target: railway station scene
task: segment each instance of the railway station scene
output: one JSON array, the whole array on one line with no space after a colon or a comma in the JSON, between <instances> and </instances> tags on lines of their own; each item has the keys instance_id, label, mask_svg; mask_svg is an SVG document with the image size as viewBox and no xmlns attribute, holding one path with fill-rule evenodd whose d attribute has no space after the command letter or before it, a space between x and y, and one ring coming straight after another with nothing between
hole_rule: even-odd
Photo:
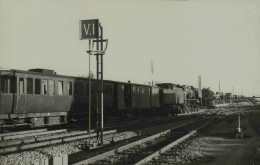
<instances>
[{"instance_id":1,"label":"railway station scene","mask_svg":"<svg viewBox=\"0 0 260 165\"><path fill-rule=\"evenodd\" d=\"M0 165L111 165L256 165L260 163L260 0L155 0L151 1L147 0L109 0L77 0L73 1L65 0L0 0Z\"/></svg>"}]
</instances>

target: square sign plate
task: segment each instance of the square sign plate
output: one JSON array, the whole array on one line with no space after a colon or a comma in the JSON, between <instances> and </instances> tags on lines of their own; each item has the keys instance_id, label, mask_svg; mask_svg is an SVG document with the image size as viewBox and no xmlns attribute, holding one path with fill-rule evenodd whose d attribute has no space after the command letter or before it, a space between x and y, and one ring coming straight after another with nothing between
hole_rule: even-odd
<instances>
[{"instance_id":1,"label":"square sign plate","mask_svg":"<svg viewBox=\"0 0 260 165\"><path fill-rule=\"evenodd\" d=\"M99 33L98 29L99 31L98 25L99 27L99 21L98 19L95 19L91 20L80 20L80 37L81 41L83 39L89 39L98 38Z\"/></svg>"}]
</instances>

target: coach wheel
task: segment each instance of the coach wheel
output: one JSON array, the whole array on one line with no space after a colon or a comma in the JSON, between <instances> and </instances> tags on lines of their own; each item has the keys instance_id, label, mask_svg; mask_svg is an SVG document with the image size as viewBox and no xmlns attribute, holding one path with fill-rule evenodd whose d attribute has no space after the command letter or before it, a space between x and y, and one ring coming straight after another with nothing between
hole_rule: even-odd
<instances>
[{"instance_id":1,"label":"coach wheel","mask_svg":"<svg viewBox=\"0 0 260 165\"><path fill-rule=\"evenodd\" d=\"M192 114L194 112L195 112L194 106L192 104L191 109Z\"/></svg>"},{"instance_id":2,"label":"coach wheel","mask_svg":"<svg viewBox=\"0 0 260 165\"><path fill-rule=\"evenodd\" d=\"M179 106L178 108L178 110L179 108L178 113L183 113L183 108Z\"/></svg>"},{"instance_id":3,"label":"coach wheel","mask_svg":"<svg viewBox=\"0 0 260 165\"><path fill-rule=\"evenodd\" d=\"M184 107L180 106L180 109L181 113L185 113L185 111Z\"/></svg>"},{"instance_id":4,"label":"coach wheel","mask_svg":"<svg viewBox=\"0 0 260 165\"><path fill-rule=\"evenodd\" d=\"M240 138L241 139L245 138L244 137L243 132L239 133L236 134L236 139Z\"/></svg>"},{"instance_id":5,"label":"coach wheel","mask_svg":"<svg viewBox=\"0 0 260 165\"><path fill-rule=\"evenodd\" d=\"M188 106L190 105L185 105L185 112L189 112L190 107Z\"/></svg>"}]
</instances>

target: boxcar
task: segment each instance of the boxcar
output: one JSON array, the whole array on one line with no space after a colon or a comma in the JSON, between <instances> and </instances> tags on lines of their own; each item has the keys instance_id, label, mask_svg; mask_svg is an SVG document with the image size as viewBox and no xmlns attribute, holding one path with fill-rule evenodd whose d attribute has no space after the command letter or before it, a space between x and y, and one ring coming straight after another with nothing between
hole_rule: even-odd
<instances>
[{"instance_id":1,"label":"boxcar","mask_svg":"<svg viewBox=\"0 0 260 165\"><path fill-rule=\"evenodd\" d=\"M151 88L150 86L140 85L139 88L139 108L144 111L148 111L151 107L151 97L150 99L151 93Z\"/></svg>"},{"instance_id":2,"label":"boxcar","mask_svg":"<svg viewBox=\"0 0 260 165\"><path fill-rule=\"evenodd\" d=\"M114 104L113 104L116 110L118 115L126 115L124 114L136 115L141 112L145 112L149 110L151 107L151 87L146 85L142 85L130 83L118 82L113 82L114 94Z\"/></svg>"},{"instance_id":3,"label":"boxcar","mask_svg":"<svg viewBox=\"0 0 260 165\"><path fill-rule=\"evenodd\" d=\"M160 88L153 86L151 88L152 93L151 91L151 106L153 109L157 109L160 108L160 95L159 91L160 93Z\"/></svg>"},{"instance_id":4,"label":"boxcar","mask_svg":"<svg viewBox=\"0 0 260 165\"><path fill-rule=\"evenodd\" d=\"M79 77L75 78L74 88L74 90L75 88L73 105L71 111L72 112L74 117L79 118L88 118L89 108L89 79L85 78L77 78ZM113 83L108 81L103 81L103 102L104 116L105 118L113 114L114 114L113 103ZM93 118L96 114L97 102L97 81L93 78L91 81L91 109L92 119L96 120Z\"/></svg>"}]
</instances>

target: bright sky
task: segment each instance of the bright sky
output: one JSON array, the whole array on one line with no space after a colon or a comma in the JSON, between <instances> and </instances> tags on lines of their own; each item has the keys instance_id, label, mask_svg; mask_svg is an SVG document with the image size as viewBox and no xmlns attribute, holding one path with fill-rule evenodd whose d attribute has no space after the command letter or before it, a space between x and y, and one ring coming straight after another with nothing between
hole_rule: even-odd
<instances>
[{"instance_id":1,"label":"bright sky","mask_svg":"<svg viewBox=\"0 0 260 165\"><path fill-rule=\"evenodd\" d=\"M218 84L221 83L221 91L232 92L232 86L236 94L253 95L260 95L260 1L256 0L180 0L176 1L172 0L123 0L119 1L111 0L98 1L80 0L0 0L0 67L27 70L31 68L43 68L56 70L57 74L77 76L88 74L88 56L85 52L88 48L88 40L79 40L79 20L92 19L99 19L104 28L104 38L110 39L107 52L104 58L104 79L142 83L148 83L148 81L167 82L198 86L198 75L202 75L202 87L210 87L213 91L218 91ZM95 74L96 62L93 56L91 62L91 69ZM151 74L151 59L154 63L154 75Z\"/></svg>"}]
</instances>

